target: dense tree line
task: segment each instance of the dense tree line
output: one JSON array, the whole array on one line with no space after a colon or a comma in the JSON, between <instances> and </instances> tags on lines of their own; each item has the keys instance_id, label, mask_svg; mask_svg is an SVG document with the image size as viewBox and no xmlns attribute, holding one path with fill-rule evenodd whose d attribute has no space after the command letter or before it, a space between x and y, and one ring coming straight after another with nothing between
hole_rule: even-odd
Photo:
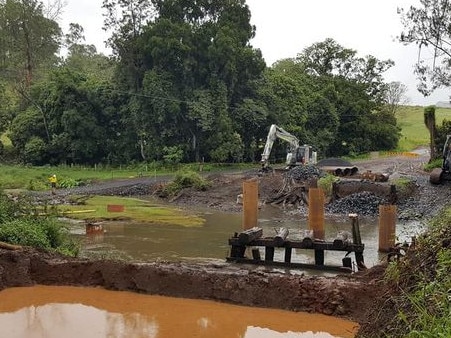
<instances>
[{"instance_id":1,"label":"dense tree line","mask_svg":"<svg viewBox=\"0 0 451 338\"><path fill-rule=\"evenodd\" d=\"M77 163L82 164L105 163L114 164L147 161L204 161L227 162L259 161L269 127L273 122L300 138L300 142L314 145L322 157L355 154L376 150L388 150L396 147L399 133L389 92L394 87L384 82L382 74L394 64L389 60L379 60L372 56L359 57L357 51L346 48L330 38L303 49L296 58L280 60L270 67L266 66L260 51L250 44L257 30L250 23L251 14L244 0L164 0L104 0L105 28L112 34L108 42L114 53L109 57L97 53L95 47L84 44L83 27L72 23L69 34L63 36L57 22L51 18L42 3L36 0L2 0L0 6L0 50L5 51L0 60L0 132L8 132L18 159L26 163L39 164ZM275 144L274 156L283 156L287 144ZM63 48L68 52L63 58L57 53Z\"/></svg>"}]
</instances>

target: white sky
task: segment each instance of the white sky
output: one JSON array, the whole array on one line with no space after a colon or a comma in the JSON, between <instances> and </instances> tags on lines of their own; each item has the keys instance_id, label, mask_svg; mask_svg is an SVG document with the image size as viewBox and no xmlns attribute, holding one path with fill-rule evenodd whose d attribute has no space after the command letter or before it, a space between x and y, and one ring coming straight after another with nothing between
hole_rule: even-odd
<instances>
[{"instance_id":1,"label":"white sky","mask_svg":"<svg viewBox=\"0 0 451 338\"><path fill-rule=\"evenodd\" d=\"M396 64L385 75L386 81L398 81L404 83L409 89L407 95L411 104L426 105L435 104L439 101L449 101L450 90L440 90L425 99L416 89L416 80L412 70L418 54L416 46L404 46L394 39L403 30L396 7L408 8L412 5L418 5L419 0L277 0L246 0L252 13L251 23L256 26L256 37L250 43L255 47L261 49L265 61L269 65L278 60L295 56L314 43L323 41L327 38L332 38L345 48L356 50L359 56L372 55L381 60L392 59ZM67 31L70 22L79 23L85 29L86 43L96 45L98 51L108 54L103 42L107 39L107 33L103 32L102 0L67 0L61 23L62 30Z\"/></svg>"}]
</instances>

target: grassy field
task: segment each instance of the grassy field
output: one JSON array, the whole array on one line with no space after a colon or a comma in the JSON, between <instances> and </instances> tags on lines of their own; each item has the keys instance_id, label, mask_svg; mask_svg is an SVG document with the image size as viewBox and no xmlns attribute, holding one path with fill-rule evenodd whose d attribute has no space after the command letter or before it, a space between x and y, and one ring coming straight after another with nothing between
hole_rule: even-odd
<instances>
[{"instance_id":1,"label":"grassy field","mask_svg":"<svg viewBox=\"0 0 451 338\"><path fill-rule=\"evenodd\" d=\"M128 169L130 168L117 168L103 169L84 167L70 167L66 166L50 167L51 166L36 167L13 165L0 165L0 189L15 189L24 188L30 190L43 190L49 188L49 184L48 177L53 174L57 175L59 186L66 187L76 186L78 182L90 182L98 180L105 180L117 178L127 178L141 176L139 175L152 177L161 174L159 171L142 171L138 168Z\"/></svg>"},{"instance_id":2,"label":"grassy field","mask_svg":"<svg viewBox=\"0 0 451 338\"><path fill-rule=\"evenodd\" d=\"M424 107L416 106L403 106L398 111L396 115L398 123L402 130L401 131L402 135L399 142L398 147L395 151L410 151L420 146L429 146L429 132L424 123ZM441 126L443 119L451 120L451 108L436 108L436 124Z\"/></svg>"}]
</instances>

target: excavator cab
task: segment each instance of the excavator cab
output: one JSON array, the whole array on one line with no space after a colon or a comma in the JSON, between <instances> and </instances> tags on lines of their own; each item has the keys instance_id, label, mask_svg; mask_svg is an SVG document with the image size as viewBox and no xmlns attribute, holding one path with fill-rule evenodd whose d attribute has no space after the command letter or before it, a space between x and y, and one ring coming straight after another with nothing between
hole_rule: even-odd
<instances>
[{"instance_id":1,"label":"excavator cab","mask_svg":"<svg viewBox=\"0 0 451 338\"><path fill-rule=\"evenodd\" d=\"M314 152L312 146L307 145L303 145L296 148L287 150L286 165L290 167L302 165L309 164L316 164L317 161L316 156L316 152Z\"/></svg>"},{"instance_id":2,"label":"excavator cab","mask_svg":"<svg viewBox=\"0 0 451 338\"><path fill-rule=\"evenodd\" d=\"M317 162L316 153L317 152L313 151L313 147L309 145L302 145L297 148L296 161L296 165L312 164L316 164Z\"/></svg>"}]
</instances>

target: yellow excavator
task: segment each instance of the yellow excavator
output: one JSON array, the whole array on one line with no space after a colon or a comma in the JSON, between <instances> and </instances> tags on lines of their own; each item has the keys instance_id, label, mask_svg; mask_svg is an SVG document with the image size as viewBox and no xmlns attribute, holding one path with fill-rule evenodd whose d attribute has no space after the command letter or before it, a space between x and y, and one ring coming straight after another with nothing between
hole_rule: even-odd
<instances>
[{"instance_id":1,"label":"yellow excavator","mask_svg":"<svg viewBox=\"0 0 451 338\"><path fill-rule=\"evenodd\" d=\"M433 184L439 184L446 180L451 180L451 135L447 135L447 137L443 149L443 158L442 167L433 169L430 175L430 182Z\"/></svg>"}]
</instances>

